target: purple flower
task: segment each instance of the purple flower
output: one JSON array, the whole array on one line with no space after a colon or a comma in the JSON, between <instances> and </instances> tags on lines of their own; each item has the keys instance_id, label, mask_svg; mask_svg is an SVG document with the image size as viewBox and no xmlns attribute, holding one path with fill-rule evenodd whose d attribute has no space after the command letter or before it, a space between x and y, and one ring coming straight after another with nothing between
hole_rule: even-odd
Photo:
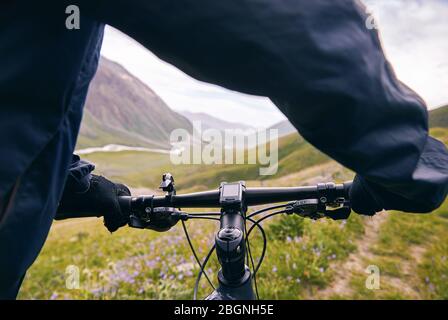
<instances>
[{"instance_id":1,"label":"purple flower","mask_svg":"<svg viewBox=\"0 0 448 320\"><path fill-rule=\"evenodd\" d=\"M152 260L147 260L145 263L146 267L150 268L154 268L156 265L156 261Z\"/></svg>"},{"instance_id":2,"label":"purple flower","mask_svg":"<svg viewBox=\"0 0 448 320\"><path fill-rule=\"evenodd\" d=\"M329 256L326 258L329 260L337 259L335 258L337 257L336 254L333 254Z\"/></svg>"},{"instance_id":3,"label":"purple flower","mask_svg":"<svg viewBox=\"0 0 448 320\"><path fill-rule=\"evenodd\" d=\"M300 237L296 236L295 238L294 236L294 240L296 243L300 243L302 241L302 237Z\"/></svg>"},{"instance_id":4,"label":"purple flower","mask_svg":"<svg viewBox=\"0 0 448 320\"><path fill-rule=\"evenodd\" d=\"M96 289L92 289L91 292L93 295L97 297L101 295L100 294L104 291L100 288L94 288Z\"/></svg>"}]
</instances>

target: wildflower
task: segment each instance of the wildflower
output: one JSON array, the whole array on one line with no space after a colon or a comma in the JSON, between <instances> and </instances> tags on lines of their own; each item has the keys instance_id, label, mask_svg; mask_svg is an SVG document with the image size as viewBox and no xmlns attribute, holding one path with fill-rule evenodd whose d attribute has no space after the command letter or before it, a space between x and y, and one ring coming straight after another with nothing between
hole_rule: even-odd
<instances>
[{"instance_id":1,"label":"wildflower","mask_svg":"<svg viewBox=\"0 0 448 320\"><path fill-rule=\"evenodd\" d=\"M300 237L296 236L295 238L294 236L294 240L296 243L300 243L302 241L302 237Z\"/></svg>"},{"instance_id":2,"label":"wildflower","mask_svg":"<svg viewBox=\"0 0 448 320\"><path fill-rule=\"evenodd\" d=\"M156 261L154 260L149 260L145 261L145 263L146 267L150 268L154 268L156 265Z\"/></svg>"},{"instance_id":3,"label":"wildflower","mask_svg":"<svg viewBox=\"0 0 448 320\"><path fill-rule=\"evenodd\" d=\"M276 266L273 266L272 271L274 273L276 273L278 270Z\"/></svg>"},{"instance_id":4,"label":"wildflower","mask_svg":"<svg viewBox=\"0 0 448 320\"><path fill-rule=\"evenodd\" d=\"M99 295L104 291L100 288L95 288L90 291L95 297L101 296Z\"/></svg>"}]
</instances>

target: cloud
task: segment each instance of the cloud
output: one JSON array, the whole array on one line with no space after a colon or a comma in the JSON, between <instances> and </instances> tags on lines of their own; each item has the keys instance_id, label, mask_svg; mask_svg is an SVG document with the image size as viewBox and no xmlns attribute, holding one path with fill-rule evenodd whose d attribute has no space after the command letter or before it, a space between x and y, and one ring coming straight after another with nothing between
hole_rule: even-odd
<instances>
[{"instance_id":1,"label":"cloud","mask_svg":"<svg viewBox=\"0 0 448 320\"><path fill-rule=\"evenodd\" d=\"M423 97L430 108L436 107L448 103L448 1L444 0L363 0L365 4L375 17L377 22L386 55L392 64L399 78Z\"/></svg>"}]
</instances>

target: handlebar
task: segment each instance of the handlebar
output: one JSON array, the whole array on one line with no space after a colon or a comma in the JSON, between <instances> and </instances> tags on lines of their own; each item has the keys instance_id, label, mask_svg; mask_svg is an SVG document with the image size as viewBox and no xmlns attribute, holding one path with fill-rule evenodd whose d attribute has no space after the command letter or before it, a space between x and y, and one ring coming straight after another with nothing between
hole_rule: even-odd
<instances>
[{"instance_id":1,"label":"handlebar","mask_svg":"<svg viewBox=\"0 0 448 320\"><path fill-rule=\"evenodd\" d=\"M341 197L348 199L351 182L341 184L327 183L320 183L314 186L292 187L288 187L274 188L270 187L258 188L246 188L244 195L244 202L246 206L252 206L291 201L313 198L322 199L326 202L330 203ZM208 191L184 194L177 195L153 196L152 195L135 197L129 196L125 196L119 197L119 202L121 207L124 212L131 212L143 210L146 208L171 207L176 208L219 208L221 205L219 200L220 194L219 190Z\"/></svg>"}]
</instances>

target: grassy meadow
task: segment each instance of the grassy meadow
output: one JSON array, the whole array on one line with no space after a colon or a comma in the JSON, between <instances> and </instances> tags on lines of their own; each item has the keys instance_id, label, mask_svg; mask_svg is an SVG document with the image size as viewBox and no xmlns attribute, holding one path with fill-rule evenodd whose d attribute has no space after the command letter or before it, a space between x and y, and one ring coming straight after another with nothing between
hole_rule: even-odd
<instances>
[{"instance_id":1,"label":"grassy meadow","mask_svg":"<svg viewBox=\"0 0 448 320\"><path fill-rule=\"evenodd\" d=\"M428 215L418 215L395 212L384 212L372 218L352 214L348 220L336 222L325 219L314 222L294 216L281 215L264 223L268 238L267 256L256 278L261 299L448 299L448 202L439 209ZM19 299L191 299L196 275L199 269L189 248L180 223L168 232L162 233L125 227L112 234L108 233L100 219L91 218L55 222L42 252L27 274L19 295ZM333 180L341 182L353 178L353 173L337 164L318 152L296 135L281 138L279 146L279 169L276 175L259 180L257 165L212 166L194 165L171 166L167 155L144 152L95 153L83 157L97 164L96 171L114 180L122 181L140 192L156 190L163 172L173 172L179 193L218 187L220 181L246 180L248 186L287 186L311 184ZM185 222L199 256L204 259L212 243L219 224L215 221L193 221ZM377 265L381 273L381 285L379 290L365 289L368 265ZM70 265L78 266L80 273L80 289L66 289L66 268ZM251 237L251 245L256 262L261 252L261 237L256 231ZM206 269L215 284L218 264L214 255ZM199 298L205 297L212 290L204 278L201 283ZM436 129L432 132L447 144L447 129Z\"/></svg>"}]
</instances>

